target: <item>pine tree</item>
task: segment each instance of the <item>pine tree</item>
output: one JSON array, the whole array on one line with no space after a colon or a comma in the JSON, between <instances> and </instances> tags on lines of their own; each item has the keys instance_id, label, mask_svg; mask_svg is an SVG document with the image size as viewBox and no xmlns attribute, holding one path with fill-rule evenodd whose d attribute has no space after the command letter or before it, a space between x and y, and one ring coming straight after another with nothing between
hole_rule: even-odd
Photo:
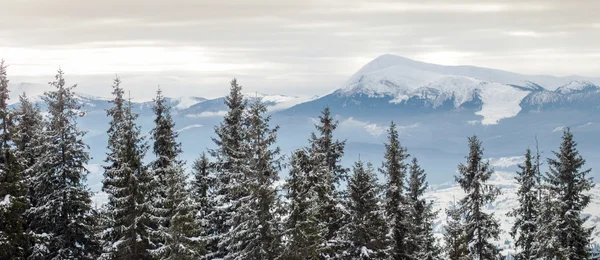
<instances>
[{"instance_id":1,"label":"pine tree","mask_svg":"<svg viewBox=\"0 0 600 260\"><path fill-rule=\"evenodd\" d=\"M217 137L212 139L217 148L210 151L212 157L215 158L215 169L216 173L215 194L211 198L211 202L214 206L215 211L211 215L211 221L215 228L215 235L211 239L215 240L218 248L216 252L211 252L209 257L220 258L224 257L228 252L232 251L231 247L238 246L226 243L231 228L238 224L235 218L240 202L239 200L248 196L248 190L241 182L244 178L245 168L248 162L248 148L246 142L246 134L244 130L244 113L247 103L241 92L241 86L237 84L237 79L231 81L230 93L225 99L225 103L229 110L220 125L215 128L215 133Z\"/></svg>"},{"instance_id":2,"label":"pine tree","mask_svg":"<svg viewBox=\"0 0 600 260\"><path fill-rule=\"evenodd\" d=\"M408 242L409 253L412 259L419 259L428 260L439 259L441 250L437 247L436 240L433 234L433 222L437 216L437 212L433 212L433 202L423 198L424 194L428 187L426 180L426 175L423 169L421 169L416 158L413 158L410 167L409 181L408 186L407 197L409 208L409 216L408 218L410 229L407 240Z\"/></svg>"},{"instance_id":3,"label":"pine tree","mask_svg":"<svg viewBox=\"0 0 600 260\"><path fill-rule=\"evenodd\" d=\"M469 256L473 259L481 260L486 259L496 259L499 255L499 249L493 244L492 239L498 239L499 235L499 224L492 214L484 212L483 209L486 205L493 202L500 193L499 189L487 183L493 172L488 161L483 161L483 150L481 142L475 135L469 138L469 152L466 165L461 163L458 167L459 175L454 177L466 194L466 196L460 200L460 212L464 217L464 229L469 251Z\"/></svg>"},{"instance_id":4,"label":"pine tree","mask_svg":"<svg viewBox=\"0 0 600 260\"><path fill-rule=\"evenodd\" d=\"M195 221L196 212L189 191L186 186L186 177L183 167L183 162L178 159L181 152L181 144L176 141L178 134L175 128L175 124L170 113L170 108L164 103L166 102L161 90L159 89L154 100L155 126L151 132L153 142L153 151L156 158L151 164L151 174L155 184L151 193L151 202L153 206L153 219L157 224L155 231L151 233L155 249L151 250L152 254L161 259L197 259L202 253L202 248L199 227Z\"/></svg>"},{"instance_id":5,"label":"pine tree","mask_svg":"<svg viewBox=\"0 0 600 260\"><path fill-rule=\"evenodd\" d=\"M519 199L519 207L510 212L507 216L516 217L515 222L510 233L515 240L515 244L518 249L515 259L519 260L524 259L528 260L534 258L533 245L535 239L539 205L537 189L537 165L534 165L531 149L527 149L525 155L525 160L524 165L519 165L520 170L516 179L519 185L518 195Z\"/></svg>"},{"instance_id":6,"label":"pine tree","mask_svg":"<svg viewBox=\"0 0 600 260\"><path fill-rule=\"evenodd\" d=\"M296 260L311 259L309 260L321 259L323 250L326 243L325 237L327 230L326 224L319 221L320 206L318 190L314 183L317 183L320 176L314 174L313 168L316 166L311 162L307 149L299 149L293 153L291 160L289 178L286 182L285 188L287 192L289 215L285 224L286 229L285 234L285 248L282 259Z\"/></svg>"},{"instance_id":7,"label":"pine tree","mask_svg":"<svg viewBox=\"0 0 600 260\"><path fill-rule=\"evenodd\" d=\"M115 221L119 218L117 211L119 208L119 195L122 178L120 175L124 162L122 161L121 146L124 138L122 134L124 121L125 101L123 96L124 92L120 86L121 82L117 76L113 81L112 92L114 99L108 102L114 106L107 110L107 116L111 117L110 125L107 133L108 137L107 154L105 161L108 165L104 167L103 191L108 195L108 202L105 206L102 224L106 228L100 235L102 242L102 259L111 259L116 258L113 245L121 237L123 232L119 231Z\"/></svg>"},{"instance_id":8,"label":"pine tree","mask_svg":"<svg viewBox=\"0 0 600 260\"><path fill-rule=\"evenodd\" d=\"M364 163L360 160L354 164L353 173L348 184L348 193L349 199L347 207L349 214L349 220L347 225L342 229L344 232L344 240L348 241L344 255L344 259L382 259L386 258L386 243L385 239L386 227L381 208L381 189L371 163L367 164L365 169Z\"/></svg>"},{"instance_id":9,"label":"pine tree","mask_svg":"<svg viewBox=\"0 0 600 260\"><path fill-rule=\"evenodd\" d=\"M339 229L344 225L344 212L339 209L336 205L343 205L344 195L337 192L337 187L341 181L346 181L348 169L343 167L340 162L344 153L345 141L334 140L333 132L337 127L338 123L333 119L329 108L325 108L319 118L319 123L316 125L317 133L312 133L309 142L309 158L311 162L316 167L312 167L313 174L319 176L313 184L317 187L317 191L319 195L320 212L319 221L327 225L327 232L326 237L328 247L323 253L330 257L336 257L340 248L337 237Z\"/></svg>"},{"instance_id":10,"label":"pine tree","mask_svg":"<svg viewBox=\"0 0 600 260\"><path fill-rule=\"evenodd\" d=\"M467 260L468 250L462 223L462 217L460 212L455 203L452 207L446 210L447 216L447 223L444 227L444 235L445 249L446 255L449 260Z\"/></svg>"},{"instance_id":11,"label":"pine tree","mask_svg":"<svg viewBox=\"0 0 600 260\"><path fill-rule=\"evenodd\" d=\"M108 226L103 238L106 242L103 248L103 258L119 260L132 259L152 259L149 252L153 247L150 240L150 234L154 227L151 217L152 209L148 195L153 185L153 181L146 167L142 162L148 147L140 132L140 127L136 125L137 114L132 113L131 101L125 102L123 98L123 90L119 85L120 81L116 79L113 88L113 107L106 112L112 118L109 133L109 143L104 176L103 189L108 195L107 211L109 212L105 225Z\"/></svg>"},{"instance_id":12,"label":"pine tree","mask_svg":"<svg viewBox=\"0 0 600 260\"><path fill-rule=\"evenodd\" d=\"M8 82L4 60L0 61L0 259L25 259L29 245L28 233L26 232L25 213L29 206L28 191L17 156L18 154L14 147L12 130L13 128L12 112L8 108L9 93L8 86Z\"/></svg>"},{"instance_id":13,"label":"pine tree","mask_svg":"<svg viewBox=\"0 0 600 260\"><path fill-rule=\"evenodd\" d=\"M563 135L562 141L559 152L554 152L556 159L548 158L549 171L545 179L547 188L549 193L555 196L555 203L553 207L555 211L555 215L550 226L554 228L552 240L556 241L557 248L554 256L558 259L588 259L589 255L588 249L591 242L591 236L593 229L584 227L584 224L589 217L582 217L581 213L587 207L590 202L591 197L588 191L594 187L593 180L588 176L592 169L581 170L585 163L577 148L577 144L573 139L573 135L568 128Z\"/></svg>"},{"instance_id":14,"label":"pine tree","mask_svg":"<svg viewBox=\"0 0 600 260\"><path fill-rule=\"evenodd\" d=\"M215 191L215 178L213 169L214 165L210 162L206 154L202 153L200 157L193 162L192 169L193 179L191 185L191 196L194 198L197 212L196 221L200 226L202 233L202 240L205 245L205 250L208 252L213 252L217 250L217 246L211 238L215 233L215 226L209 221L214 208L211 202L210 198Z\"/></svg>"},{"instance_id":15,"label":"pine tree","mask_svg":"<svg viewBox=\"0 0 600 260\"><path fill-rule=\"evenodd\" d=\"M24 92L19 98L20 102L14 113L15 124L11 130L13 134L13 141L15 148L15 156L18 160L20 165L22 179L25 183L29 207L36 205L35 189L32 183L36 170L34 166L38 158L41 158L42 151L41 150L42 135L45 124L44 119L38 106L31 103ZM26 213L24 217L26 223L25 228L29 231L32 221L32 216ZM26 250L26 255L30 255L33 247L31 236L31 232L29 232L29 244Z\"/></svg>"},{"instance_id":16,"label":"pine tree","mask_svg":"<svg viewBox=\"0 0 600 260\"><path fill-rule=\"evenodd\" d=\"M408 214L408 209L406 199L404 195L404 179L406 175L408 166L404 163L409 155L406 148L402 147L399 140L399 135L394 122L392 122L388 131L388 141L385 145L386 151L384 156L385 160L379 171L387 177L387 182L385 188L385 209L386 221L388 224L388 234L389 252L392 258L397 259L410 259L407 237L409 230L407 218Z\"/></svg>"},{"instance_id":17,"label":"pine tree","mask_svg":"<svg viewBox=\"0 0 600 260\"><path fill-rule=\"evenodd\" d=\"M275 259L279 251L278 224L274 215L274 211L277 200L277 191L274 185L278 178L278 172L281 168L279 147L274 147L276 140L277 126L273 128L269 127L270 116L264 116L268 108L260 101L256 101L250 106L245 124L247 142L252 148L249 154L248 165L245 170L245 175L241 182L242 186L246 188L247 196L239 200L238 210L234 219L237 220L225 242L233 246L225 258L232 259Z\"/></svg>"},{"instance_id":18,"label":"pine tree","mask_svg":"<svg viewBox=\"0 0 600 260\"><path fill-rule=\"evenodd\" d=\"M85 133L77 128L77 118L81 117L80 106L75 98L72 87L65 87L63 72L59 70L54 82L50 83L56 90L45 93L43 98L48 106L48 125L45 131L40 149L43 153L36 163L32 186L35 190L36 203L28 213L33 217L31 227L36 237L32 259L95 259L98 247L94 238L93 229L95 219L91 205L91 193L85 185L85 179L88 172L85 166L89 160L88 148L82 139Z\"/></svg>"}]
</instances>

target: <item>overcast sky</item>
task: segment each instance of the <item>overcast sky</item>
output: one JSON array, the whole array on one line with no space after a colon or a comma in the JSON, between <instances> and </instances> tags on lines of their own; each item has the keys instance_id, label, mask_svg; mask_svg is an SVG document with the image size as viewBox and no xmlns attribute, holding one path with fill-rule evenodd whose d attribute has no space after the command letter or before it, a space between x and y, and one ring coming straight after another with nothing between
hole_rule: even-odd
<instances>
[{"instance_id":1,"label":"overcast sky","mask_svg":"<svg viewBox=\"0 0 600 260\"><path fill-rule=\"evenodd\" d=\"M532 74L600 76L600 0L532 0L415 1L287 0L254 0L250 1L200 0L0 0L0 56L7 61L12 82L49 82L58 67L66 71L68 83L80 83L79 91L106 97L110 92L111 78L118 73L134 96L143 99L150 98L159 83L169 96L193 95L211 97L227 93L229 80L235 76L248 92L306 95L322 94L340 86L348 77L366 63L380 55L387 53L439 64L475 65Z\"/></svg>"}]
</instances>

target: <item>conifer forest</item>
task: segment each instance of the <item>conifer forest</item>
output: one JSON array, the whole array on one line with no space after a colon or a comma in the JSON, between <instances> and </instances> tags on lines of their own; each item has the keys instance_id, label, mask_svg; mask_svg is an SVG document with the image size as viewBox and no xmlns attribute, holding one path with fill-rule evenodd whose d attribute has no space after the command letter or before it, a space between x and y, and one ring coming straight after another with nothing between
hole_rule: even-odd
<instances>
[{"instance_id":1,"label":"conifer forest","mask_svg":"<svg viewBox=\"0 0 600 260\"><path fill-rule=\"evenodd\" d=\"M105 129L108 139L103 166L102 191L109 195L105 205L93 205L91 191L86 183L90 154L85 139L86 132L78 127L78 120L86 114L75 98L76 85L69 83L61 69L51 81L52 90L43 95L43 108L23 93L15 106L8 106L9 93L7 67L3 61L0 65L0 260L60 260L64 259L141 260L243 259L260 260L342 259L453 260L539 259L576 260L592 259L594 228L585 224L589 217L581 212L590 204L590 191L594 186L584 155L579 153L577 139L568 127L564 129L561 141L546 158L534 147L516 151L525 158L516 175L519 205L508 214L515 222L509 232L515 243L514 253L504 255L497 242L501 229L496 216L485 209L504 191L488 182L495 170L485 158L485 144L476 135L464 137L464 145L469 151L451 172L455 172L455 181L466 194L446 210L447 220L443 228L443 237L434 235L433 229L438 213L425 195L429 187L425 170L405 146L394 121L387 128L384 156L377 161L362 161L359 157L350 168L342 164L346 143L336 137L337 121L328 107L323 107L312 132L307 132L305 146L285 155L278 146L279 126L273 124L265 103L245 98L236 79L231 80L225 103L227 111L211 137L215 147L197 156L195 161L186 163L180 158L183 151L170 108L159 88L153 101L154 125L149 133L143 132L119 77L112 82L111 108L105 111L111 122ZM542 164L547 165L548 171L540 169Z\"/></svg>"}]
</instances>

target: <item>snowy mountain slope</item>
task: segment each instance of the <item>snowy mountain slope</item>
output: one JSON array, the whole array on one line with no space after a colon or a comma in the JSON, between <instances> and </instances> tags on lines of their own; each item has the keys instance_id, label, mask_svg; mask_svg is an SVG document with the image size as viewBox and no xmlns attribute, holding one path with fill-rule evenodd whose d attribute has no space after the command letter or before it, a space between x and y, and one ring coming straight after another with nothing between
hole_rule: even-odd
<instances>
[{"instance_id":1,"label":"snowy mountain slope","mask_svg":"<svg viewBox=\"0 0 600 260\"><path fill-rule=\"evenodd\" d=\"M518 200L517 193L518 185L514 179L516 175L512 173L500 171L496 171L492 177L489 183L501 189L502 194L485 210L494 214L495 218L499 221L501 231L500 238L496 244L505 250L504 254L512 252L514 248L513 240L508 233L514 223L514 218L505 215L518 206ZM443 232L443 227L446 223L446 209L450 207L460 200L465 194L457 184L448 184L434 187L426 193L427 200L433 200L435 210L439 211L437 220L435 226L435 232L438 238L442 238ZM597 184L590 193L592 197L591 203L584 211L585 216L592 216L585 225L590 226L600 226L600 185ZM594 243L600 243L600 231L596 230L594 237Z\"/></svg>"},{"instance_id":2,"label":"snowy mountain slope","mask_svg":"<svg viewBox=\"0 0 600 260\"><path fill-rule=\"evenodd\" d=\"M554 108L562 106L569 108L582 107L580 100L587 99L586 105L594 111L600 102L600 88L593 82L600 82L600 78L533 76L470 66L445 66L420 62L392 55L382 55L364 66L354 74L338 89L319 99L295 106L281 113L287 115L303 115L317 113L316 109L328 106L337 111L344 110L343 116L355 116L360 113L365 117L372 118L373 114L387 117L394 115L410 116L415 114L448 112L463 113L466 117L481 116L468 120L486 125L496 125L503 119L515 117L525 109L529 111L535 108Z\"/></svg>"},{"instance_id":3,"label":"snowy mountain slope","mask_svg":"<svg viewBox=\"0 0 600 260\"><path fill-rule=\"evenodd\" d=\"M384 54L377 58L363 67L352 77L347 81L355 81L355 77L360 77L359 75L375 71L394 66L398 66L412 68L417 70L446 75L453 75L469 77L484 81L495 82L508 85L515 85L525 87L534 87L537 85L549 90L554 90L560 87L568 84L573 81L587 81L600 86L600 78L595 78L576 76L559 77L542 75L525 75L501 70L485 68L473 66L447 66L422 62L413 60L403 57L388 54Z\"/></svg>"}]
</instances>

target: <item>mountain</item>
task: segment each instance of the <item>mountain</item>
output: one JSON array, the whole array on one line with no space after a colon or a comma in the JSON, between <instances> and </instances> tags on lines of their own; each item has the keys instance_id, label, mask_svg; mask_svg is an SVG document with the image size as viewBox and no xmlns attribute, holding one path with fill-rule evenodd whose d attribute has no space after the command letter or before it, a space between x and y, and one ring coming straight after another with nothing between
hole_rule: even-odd
<instances>
[{"instance_id":1,"label":"mountain","mask_svg":"<svg viewBox=\"0 0 600 260\"><path fill-rule=\"evenodd\" d=\"M348 116L370 118L374 115L389 117L393 115L411 116L425 114L450 112L470 116L484 125L498 124L500 120L514 117L525 111L553 108L564 108L568 107L585 109L600 110L600 86L600 78L536 76L518 74L504 71L470 66L445 66L420 62L392 55L382 55L364 66L347 80L340 88L318 99L295 106L281 113L294 116L313 114L322 107L329 106L335 111Z\"/></svg>"},{"instance_id":2,"label":"mountain","mask_svg":"<svg viewBox=\"0 0 600 260\"><path fill-rule=\"evenodd\" d=\"M244 94L250 99L259 99L266 103L273 115L272 123L280 126L278 142L284 155L306 144L316 119L324 107L328 106L339 122L335 137L347 141L343 163L350 166L359 156L378 165L383 155L386 130L391 120L397 123L401 141L414 157L418 157L429 174L431 183L451 182L457 164L462 161L467 151L466 137L475 134L483 141L487 158L510 158L521 155L526 148L534 146L537 138L541 150L547 155L558 147L562 131L569 126L574 133L581 152L591 168L600 169L600 135L600 97L599 78L534 76L471 66L445 66L421 62L391 55L382 55L367 64L328 94L313 98L253 93ZM187 96L168 98L184 150L183 159L189 162L212 146L213 126L219 124L226 109L223 98L209 98ZM96 97L78 93L78 98L87 114L78 124L88 132L85 140L91 147L92 163L99 167L105 155L107 119L105 110L110 107L107 97ZM24 91L35 100L40 101L40 96L50 88L46 85L22 83L11 85L11 102L18 102L18 95ZM148 100L134 101L134 111L140 114L138 122L146 133L153 125L152 101ZM102 173L94 173L88 178L93 190L98 190ZM600 179L600 171L594 171L592 175ZM86 90L84 85L76 90Z\"/></svg>"}]
</instances>

